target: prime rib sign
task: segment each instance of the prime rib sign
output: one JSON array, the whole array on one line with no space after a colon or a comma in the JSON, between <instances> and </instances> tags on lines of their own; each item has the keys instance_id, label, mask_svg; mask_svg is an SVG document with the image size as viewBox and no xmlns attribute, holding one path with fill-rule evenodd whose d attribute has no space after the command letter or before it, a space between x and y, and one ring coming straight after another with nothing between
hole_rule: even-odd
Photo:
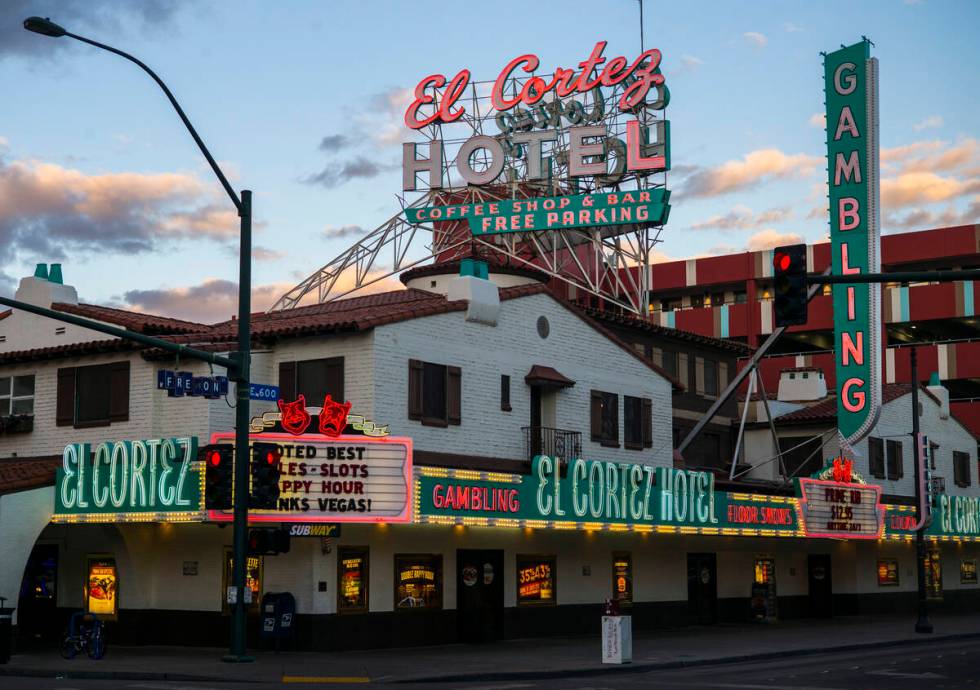
<instances>
[{"instance_id":1,"label":"prime rib sign","mask_svg":"<svg viewBox=\"0 0 980 690\"><path fill-rule=\"evenodd\" d=\"M412 473L412 443L411 438L344 435L257 433L250 436L252 442L277 443L282 454L279 505L277 510L249 510L249 520L254 522L335 523L408 522L411 518L409 495ZM232 511L209 511L209 518L218 521L231 521ZM234 443L234 433L223 433L212 436L212 443Z\"/></svg>"},{"instance_id":2,"label":"prime rib sign","mask_svg":"<svg viewBox=\"0 0 980 690\"><path fill-rule=\"evenodd\" d=\"M825 538L876 539L882 534L884 514L884 509L880 502L882 488L876 485L820 479L803 478L798 480L800 498L799 502L800 522L807 537Z\"/></svg>"}]
</instances>

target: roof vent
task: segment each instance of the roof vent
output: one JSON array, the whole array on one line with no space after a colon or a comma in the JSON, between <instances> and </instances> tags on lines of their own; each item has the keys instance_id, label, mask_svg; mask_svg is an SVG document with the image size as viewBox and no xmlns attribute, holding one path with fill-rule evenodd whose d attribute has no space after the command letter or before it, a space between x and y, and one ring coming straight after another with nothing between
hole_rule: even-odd
<instances>
[{"instance_id":1,"label":"roof vent","mask_svg":"<svg viewBox=\"0 0 980 690\"><path fill-rule=\"evenodd\" d=\"M60 263L52 263L50 267L50 272L48 278L49 281L60 285L63 284L62 269Z\"/></svg>"},{"instance_id":2,"label":"roof vent","mask_svg":"<svg viewBox=\"0 0 980 690\"><path fill-rule=\"evenodd\" d=\"M35 268L34 277L43 280L48 280L49 277L48 272L48 268L46 263L38 263Z\"/></svg>"}]
</instances>

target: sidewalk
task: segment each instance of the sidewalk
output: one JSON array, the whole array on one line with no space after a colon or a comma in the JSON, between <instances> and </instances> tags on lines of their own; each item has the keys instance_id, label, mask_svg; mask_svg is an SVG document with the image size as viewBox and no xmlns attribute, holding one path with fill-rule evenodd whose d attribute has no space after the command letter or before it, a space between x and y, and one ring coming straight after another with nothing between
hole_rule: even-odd
<instances>
[{"instance_id":1,"label":"sidewalk","mask_svg":"<svg viewBox=\"0 0 980 690\"><path fill-rule=\"evenodd\" d=\"M220 661L225 649L177 647L127 647L110 645L107 656L99 662L83 658L63 660L54 652L18 654L0 668L0 675L78 678L105 678L143 680L306 682L403 682L407 681L452 682L526 679L636 671L807 654L844 649L868 648L945 638L980 637L980 614L933 616L934 635L918 635L913 632L914 616L841 617L830 620L794 621L769 625L738 625L676 629L639 634L634 638L633 664L626 666L604 666L599 662L600 646L598 638L590 637L513 640L481 646L456 645L334 653L285 653L257 652L254 664L230 664Z\"/></svg>"}]
</instances>

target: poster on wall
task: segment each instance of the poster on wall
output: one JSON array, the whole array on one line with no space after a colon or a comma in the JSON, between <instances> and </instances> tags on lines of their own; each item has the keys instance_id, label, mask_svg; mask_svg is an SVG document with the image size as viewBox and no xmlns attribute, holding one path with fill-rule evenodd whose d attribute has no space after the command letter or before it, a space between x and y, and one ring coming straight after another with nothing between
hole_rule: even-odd
<instances>
[{"instance_id":1,"label":"poster on wall","mask_svg":"<svg viewBox=\"0 0 980 690\"><path fill-rule=\"evenodd\" d=\"M976 559L971 559L967 560L962 560L960 567L960 584L978 584L977 561Z\"/></svg>"},{"instance_id":2,"label":"poster on wall","mask_svg":"<svg viewBox=\"0 0 980 690\"><path fill-rule=\"evenodd\" d=\"M116 564L114 558L108 557L91 557L88 561L87 575L85 587L85 601L86 611L104 618L115 619L118 611L118 578Z\"/></svg>"},{"instance_id":3,"label":"poster on wall","mask_svg":"<svg viewBox=\"0 0 980 690\"><path fill-rule=\"evenodd\" d=\"M897 560L893 559L879 559L877 566L878 586L899 586L899 564Z\"/></svg>"}]
</instances>

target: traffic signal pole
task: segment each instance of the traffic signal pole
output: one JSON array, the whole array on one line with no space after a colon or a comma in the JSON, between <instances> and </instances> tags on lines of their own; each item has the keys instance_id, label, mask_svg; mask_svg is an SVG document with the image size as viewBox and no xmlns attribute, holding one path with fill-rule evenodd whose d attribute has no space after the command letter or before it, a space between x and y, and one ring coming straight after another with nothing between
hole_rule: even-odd
<instances>
[{"instance_id":1,"label":"traffic signal pole","mask_svg":"<svg viewBox=\"0 0 980 690\"><path fill-rule=\"evenodd\" d=\"M927 527L923 508L921 474L924 470L923 463L920 459L922 451L919 447L919 419L917 353L914 347L910 351L912 395L912 430L913 446L917 451L912 455L916 461L914 465L914 476L916 491L916 508L919 527L916 531L917 574L918 584L918 616L915 628L916 633L933 633L933 627L928 617L928 606L926 586L925 551L924 531Z\"/></svg>"}]
</instances>

